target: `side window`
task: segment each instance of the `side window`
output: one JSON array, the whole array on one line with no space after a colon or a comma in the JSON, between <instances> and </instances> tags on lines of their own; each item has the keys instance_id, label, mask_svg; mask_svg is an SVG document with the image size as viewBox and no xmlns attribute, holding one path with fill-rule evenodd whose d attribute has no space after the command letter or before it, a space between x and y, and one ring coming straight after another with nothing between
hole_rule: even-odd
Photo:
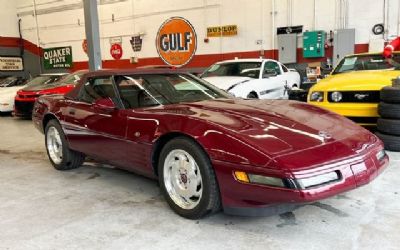
<instances>
[{"instance_id":1,"label":"side window","mask_svg":"<svg viewBox=\"0 0 400 250\"><path fill-rule=\"evenodd\" d=\"M281 73L281 71L278 63L273 61L267 61L264 66L263 76L264 78L274 76L280 75Z\"/></svg>"},{"instance_id":2,"label":"side window","mask_svg":"<svg viewBox=\"0 0 400 250\"><path fill-rule=\"evenodd\" d=\"M99 99L109 97L113 99L117 97L116 96L114 88L112 81L110 77L106 77L108 78L97 78L89 79L89 81L84 84L81 89L79 95L79 100L84 102L91 103Z\"/></svg>"},{"instance_id":3,"label":"side window","mask_svg":"<svg viewBox=\"0 0 400 250\"><path fill-rule=\"evenodd\" d=\"M285 65L281 64L283 71L284 72L286 73L289 72L289 71L287 67Z\"/></svg>"},{"instance_id":4,"label":"side window","mask_svg":"<svg viewBox=\"0 0 400 250\"><path fill-rule=\"evenodd\" d=\"M123 106L127 109L131 109L143 107L148 107L152 106L159 105L159 102L142 86L145 84L145 80L141 76L132 77L119 76L115 78L116 85L118 86L121 99Z\"/></svg>"}]
</instances>

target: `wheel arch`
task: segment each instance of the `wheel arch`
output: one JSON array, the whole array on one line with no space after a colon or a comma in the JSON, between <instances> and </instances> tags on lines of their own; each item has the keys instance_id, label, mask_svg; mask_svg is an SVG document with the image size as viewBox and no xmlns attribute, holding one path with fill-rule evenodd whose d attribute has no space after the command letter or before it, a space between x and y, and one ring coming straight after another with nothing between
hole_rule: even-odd
<instances>
[{"instance_id":1,"label":"wheel arch","mask_svg":"<svg viewBox=\"0 0 400 250\"><path fill-rule=\"evenodd\" d=\"M54 119L55 120L60 123L57 117L52 113L48 113L44 115L42 122L42 128L44 133L46 129L46 127L49 121Z\"/></svg>"},{"instance_id":2,"label":"wheel arch","mask_svg":"<svg viewBox=\"0 0 400 250\"><path fill-rule=\"evenodd\" d=\"M158 176L158 163L160 155L161 152L164 146L170 141L176 138L183 137L196 143L200 146L207 155L209 157L206 150L205 149L201 143L192 136L181 132L169 132L165 134L164 134L157 139L153 146L151 156L151 165L155 176Z\"/></svg>"}]
</instances>

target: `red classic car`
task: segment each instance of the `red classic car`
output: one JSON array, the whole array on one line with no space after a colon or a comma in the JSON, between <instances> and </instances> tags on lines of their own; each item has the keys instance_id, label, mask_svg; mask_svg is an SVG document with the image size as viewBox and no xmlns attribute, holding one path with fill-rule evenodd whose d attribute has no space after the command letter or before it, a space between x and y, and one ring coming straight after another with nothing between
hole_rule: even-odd
<instances>
[{"instance_id":1,"label":"red classic car","mask_svg":"<svg viewBox=\"0 0 400 250\"><path fill-rule=\"evenodd\" d=\"M45 134L45 144L50 161L57 170L66 170L79 167L87 156L158 180L162 191L169 205L176 213L187 218L195 219L222 209L229 214L263 215L291 210L300 205L333 196L368 183L380 173L389 162L381 141L373 134L349 120L331 112L304 103L281 100L250 100L234 98L200 79L179 70L157 69L125 70L106 70L86 74L75 89L64 96L41 96L34 107L33 120L36 127Z\"/></svg>"},{"instance_id":2,"label":"red classic car","mask_svg":"<svg viewBox=\"0 0 400 250\"><path fill-rule=\"evenodd\" d=\"M89 72L86 70L81 70L68 75L62 73L58 74L44 74L39 76L35 78L27 84L27 86L17 92L15 99L14 115L21 117L31 117L34 103L38 97L42 95L59 94L64 94L70 92L75 86L77 82L83 74Z\"/></svg>"}]
</instances>

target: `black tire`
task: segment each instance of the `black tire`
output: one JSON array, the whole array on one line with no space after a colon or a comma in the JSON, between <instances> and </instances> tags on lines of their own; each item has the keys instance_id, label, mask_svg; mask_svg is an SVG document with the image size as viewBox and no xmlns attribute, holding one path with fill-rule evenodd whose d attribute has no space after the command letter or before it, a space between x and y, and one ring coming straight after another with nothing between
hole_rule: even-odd
<instances>
[{"instance_id":1,"label":"black tire","mask_svg":"<svg viewBox=\"0 0 400 250\"><path fill-rule=\"evenodd\" d=\"M259 98L256 92L250 92L247 96L248 99L259 99Z\"/></svg>"},{"instance_id":2,"label":"black tire","mask_svg":"<svg viewBox=\"0 0 400 250\"><path fill-rule=\"evenodd\" d=\"M383 142L386 150L390 151L399 152L400 152L400 136L388 135L377 132L376 134Z\"/></svg>"},{"instance_id":3,"label":"black tire","mask_svg":"<svg viewBox=\"0 0 400 250\"><path fill-rule=\"evenodd\" d=\"M400 104L400 88L389 86L387 86L383 88L382 89L380 92L380 98L382 102L391 103L395 103Z\"/></svg>"},{"instance_id":4,"label":"black tire","mask_svg":"<svg viewBox=\"0 0 400 250\"><path fill-rule=\"evenodd\" d=\"M378 113L382 118L393 119L400 119L400 104L393 104L382 102L380 102L378 106Z\"/></svg>"},{"instance_id":5,"label":"black tire","mask_svg":"<svg viewBox=\"0 0 400 250\"><path fill-rule=\"evenodd\" d=\"M400 136L400 120L396 120L390 119L379 118L377 122L377 130L385 134L392 135Z\"/></svg>"},{"instance_id":6,"label":"black tire","mask_svg":"<svg viewBox=\"0 0 400 250\"><path fill-rule=\"evenodd\" d=\"M211 162L207 154L197 143L190 139L183 137L178 137L168 142L163 148L160 154L158 165L159 184L162 192L172 210L181 216L190 219L198 219L216 212L221 209L221 203L220 199L219 188ZM201 187L202 189L202 194L197 205L191 209L185 209L175 203L168 193L164 179L164 163L169 153L174 150L183 150L192 156L198 167L201 175L202 183Z\"/></svg>"},{"instance_id":7,"label":"black tire","mask_svg":"<svg viewBox=\"0 0 400 250\"><path fill-rule=\"evenodd\" d=\"M85 159L85 158L84 154L69 149L67 139L66 141L65 135L61 127L61 126L57 120L53 119L48 122L45 129L45 143L46 151L48 155L50 161L56 170L69 170L77 168L81 166ZM49 153L48 144L48 140L47 136L49 129L54 127L58 132L62 143L62 161L59 163L55 163L52 159Z\"/></svg>"}]
</instances>

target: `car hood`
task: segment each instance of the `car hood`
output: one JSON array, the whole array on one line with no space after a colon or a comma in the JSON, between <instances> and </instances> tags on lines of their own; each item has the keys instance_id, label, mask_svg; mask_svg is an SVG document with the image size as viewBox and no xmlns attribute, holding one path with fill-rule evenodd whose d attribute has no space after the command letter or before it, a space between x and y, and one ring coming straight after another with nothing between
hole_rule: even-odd
<instances>
[{"instance_id":1,"label":"car hood","mask_svg":"<svg viewBox=\"0 0 400 250\"><path fill-rule=\"evenodd\" d=\"M358 90L380 90L383 86L391 85L391 80L399 76L400 75L400 71L396 70L376 70L372 71L360 71L344 73L329 76L318 83L314 86L313 90L341 90L345 91Z\"/></svg>"},{"instance_id":2,"label":"car hood","mask_svg":"<svg viewBox=\"0 0 400 250\"><path fill-rule=\"evenodd\" d=\"M201 78L208 82L221 89L226 90L227 90L232 86L236 84L241 83L247 82L253 80L253 78L247 77L243 77L225 76L216 76L212 77L207 77Z\"/></svg>"},{"instance_id":3,"label":"car hood","mask_svg":"<svg viewBox=\"0 0 400 250\"><path fill-rule=\"evenodd\" d=\"M242 143L251 147L272 159L283 161L289 157L297 156L302 158L306 157L309 162L308 166L322 162L357 155L369 145L377 141L376 137L368 131L345 118L326 110L303 103L284 100L265 100L267 101L236 99L206 101L181 105L179 109L192 111L192 116L214 125L216 130L235 138ZM284 164L292 164L292 168L298 168L305 167L304 161L296 161L301 165L294 166L296 160Z\"/></svg>"}]
</instances>

